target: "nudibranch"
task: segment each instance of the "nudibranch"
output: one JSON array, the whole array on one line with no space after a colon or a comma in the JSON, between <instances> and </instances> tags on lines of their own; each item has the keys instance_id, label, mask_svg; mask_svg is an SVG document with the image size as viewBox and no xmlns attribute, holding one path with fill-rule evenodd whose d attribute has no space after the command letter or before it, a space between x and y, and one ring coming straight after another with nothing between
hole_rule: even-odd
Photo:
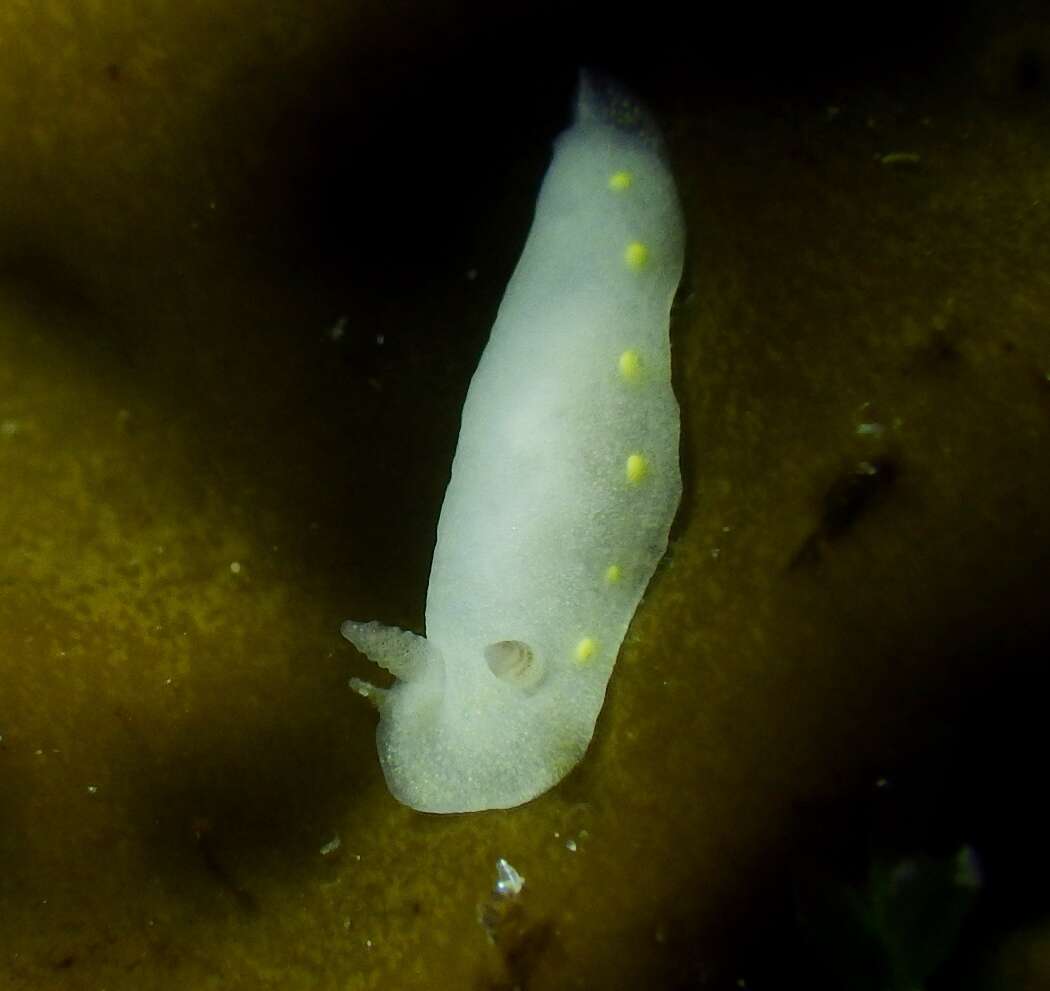
<instances>
[{"instance_id":1,"label":"nudibranch","mask_svg":"<svg viewBox=\"0 0 1050 991\"><path fill-rule=\"evenodd\" d=\"M669 316L683 266L684 229L680 206L658 129L641 104L614 84L582 73L573 125L560 135L539 195L532 226L465 400L458 443L439 521L427 596L425 637L374 622L344 622L342 635L397 680L386 690L356 679L350 684L379 707L378 752L388 786L398 800L420 811L450 813L518 806L552 787L581 760L590 742L622 640L666 545L680 497L679 413L671 382Z\"/></svg>"}]
</instances>

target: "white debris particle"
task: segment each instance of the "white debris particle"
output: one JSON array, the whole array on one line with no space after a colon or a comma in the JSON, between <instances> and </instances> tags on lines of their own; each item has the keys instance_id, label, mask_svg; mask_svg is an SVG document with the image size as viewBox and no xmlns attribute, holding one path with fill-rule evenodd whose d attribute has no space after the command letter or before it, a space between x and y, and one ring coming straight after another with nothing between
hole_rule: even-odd
<instances>
[{"instance_id":1,"label":"white debris particle","mask_svg":"<svg viewBox=\"0 0 1050 991\"><path fill-rule=\"evenodd\" d=\"M577 850L577 844L575 840L570 838L565 842L565 846L568 851L575 853Z\"/></svg>"},{"instance_id":2,"label":"white debris particle","mask_svg":"<svg viewBox=\"0 0 1050 991\"><path fill-rule=\"evenodd\" d=\"M505 858L499 858L496 865L497 869L497 879L494 886L494 892L497 896L505 898L513 898L520 894L526 881Z\"/></svg>"},{"instance_id":3,"label":"white debris particle","mask_svg":"<svg viewBox=\"0 0 1050 991\"><path fill-rule=\"evenodd\" d=\"M885 428L883 424L876 422L865 422L857 425L856 429L856 433L861 436L879 437L885 432Z\"/></svg>"},{"instance_id":4,"label":"white debris particle","mask_svg":"<svg viewBox=\"0 0 1050 991\"><path fill-rule=\"evenodd\" d=\"M93 795L97 794L98 790L98 786L93 784L87 786L87 790L89 794Z\"/></svg>"},{"instance_id":5,"label":"white debris particle","mask_svg":"<svg viewBox=\"0 0 1050 991\"><path fill-rule=\"evenodd\" d=\"M234 561L230 563L229 568L230 572L235 575L240 573L242 569L242 564L238 561Z\"/></svg>"},{"instance_id":6,"label":"white debris particle","mask_svg":"<svg viewBox=\"0 0 1050 991\"><path fill-rule=\"evenodd\" d=\"M339 340L344 336L348 321L347 316L340 316L328 332L329 339L334 342Z\"/></svg>"},{"instance_id":7,"label":"white debris particle","mask_svg":"<svg viewBox=\"0 0 1050 991\"><path fill-rule=\"evenodd\" d=\"M329 856L338 850L341 846L341 840L337 833L331 839L320 847L320 852L322 856Z\"/></svg>"}]
</instances>

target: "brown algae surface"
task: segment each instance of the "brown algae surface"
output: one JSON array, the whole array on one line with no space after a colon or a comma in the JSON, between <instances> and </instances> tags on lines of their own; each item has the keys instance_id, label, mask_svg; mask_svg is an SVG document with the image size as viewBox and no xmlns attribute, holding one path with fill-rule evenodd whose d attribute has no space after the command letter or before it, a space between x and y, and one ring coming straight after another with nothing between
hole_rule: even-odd
<instances>
[{"instance_id":1,"label":"brown algae surface","mask_svg":"<svg viewBox=\"0 0 1050 991\"><path fill-rule=\"evenodd\" d=\"M394 220L418 223L419 238L393 237L368 210L353 238L298 265L283 244L310 240L293 221L303 162L265 163L309 89L340 77L330 66L356 52L346 23L331 33L262 18L231 51L190 55L207 13L188 27L158 4L146 33L115 8L98 35L81 33L61 3L6 10L65 41L52 65L25 54L0 82L3 106L33 108L34 128L12 153L0 258L0 986L12 989L319 989L463 987L556 989L675 986L740 975L722 969L795 828L797 807L922 746L932 711L944 719L976 668L949 663L961 645L1034 614L1050 545L1050 251L1044 227L1050 146L1032 109L990 90L844 88L819 99L713 102L681 79L660 106L691 245L672 329L686 491L667 554L629 631L588 756L560 787L519 809L465 816L423 816L398 805L385 790L374 747L375 715L346 685L369 668L337 634L347 615L420 628L433 537L467 384L525 230L558 115L497 151L458 228L435 240L412 193ZM348 96L337 108L368 137L375 112ZM501 857L525 880L520 892L495 890ZM70 64L89 96L69 111ZM410 87L374 87L371 99L407 100ZM454 184L467 153L441 174Z\"/></svg>"}]
</instances>

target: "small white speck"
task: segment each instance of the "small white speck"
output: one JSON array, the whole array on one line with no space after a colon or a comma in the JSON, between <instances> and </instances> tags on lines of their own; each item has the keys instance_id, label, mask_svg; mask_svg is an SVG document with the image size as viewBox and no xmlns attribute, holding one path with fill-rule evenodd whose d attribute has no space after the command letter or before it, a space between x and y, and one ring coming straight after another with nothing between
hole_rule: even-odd
<instances>
[{"instance_id":1,"label":"small white speck","mask_svg":"<svg viewBox=\"0 0 1050 991\"><path fill-rule=\"evenodd\" d=\"M97 794L98 790L98 786L93 784L87 786L87 790L89 794L93 795Z\"/></svg>"},{"instance_id":2,"label":"small white speck","mask_svg":"<svg viewBox=\"0 0 1050 991\"><path fill-rule=\"evenodd\" d=\"M857 425L856 429L856 433L861 436L880 437L885 432L885 428L883 424L876 422L865 422Z\"/></svg>"},{"instance_id":3,"label":"small white speck","mask_svg":"<svg viewBox=\"0 0 1050 991\"><path fill-rule=\"evenodd\" d=\"M382 347L385 343L385 333L377 333L375 337L375 341L376 345Z\"/></svg>"},{"instance_id":4,"label":"small white speck","mask_svg":"<svg viewBox=\"0 0 1050 991\"><path fill-rule=\"evenodd\" d=\"M370 949L373 947L373 943L371 939L366 939L366 946Z\"/></svg>"},{"instance_id":5,"label":"small white speck","mask_svg":"<svg viewBox=\"0 0 1050 991\"><path fill-rule=\"evenodd\" d=\"M721 528L723 533L728 533L731 531L731 527L729 525L725 525Z\"/></svg>"},{"instance_id":6,"label":"small white speck","mask_svg":"<svg viewBox=\"0 0 1050 991\"><path fill-rule=\"evenodd\" d=\"M715 547L710 550L710 555L713 559L717 559L720 554L720 548Z\"/></svg>"},{"instance_id":7,"label":"small white speck","mask_svg":"<svg viewBox=\"0 0 1050 991\"><path fill-rule=\"evenodd\" d=\"M574 853L577 851L577 844L575 840L571 838L565 841L565 846L568 851Z\"/></svg>"},{"instance_id":8,"label":"small white speck","mask_svg":"<svg viewBox=\"0 0 1050 991\"><path fill-rule=\"evenodd\" d=\"M235 575L240 573L242 569L242 564L238 561L234 561L230 563L229 568L230 572Z\"/></svg>"},{"instance_id":9,"label":"small white speck","mask_svg":"<svg viewBox=\"0 0 1050 991\"><path fill-rule=\"evenodd\" d=\"M497 896L507 898L516 897L524 887L525 879L506 859L500 857L497 861L497 879L494 886L494 892Z\"/></svg>"},{"instance_id":10,"label":"small white speck","mask_svg":"<svg viewBox=\"0 0 1050 991\"><path fill-rule=\"evenodd\" d=\"M335 324L329 329L328 334L329 339L334 342L339 340L345 335L348 319L346 316L342 316L337 319Z\"/></svg>"}]
</instances>

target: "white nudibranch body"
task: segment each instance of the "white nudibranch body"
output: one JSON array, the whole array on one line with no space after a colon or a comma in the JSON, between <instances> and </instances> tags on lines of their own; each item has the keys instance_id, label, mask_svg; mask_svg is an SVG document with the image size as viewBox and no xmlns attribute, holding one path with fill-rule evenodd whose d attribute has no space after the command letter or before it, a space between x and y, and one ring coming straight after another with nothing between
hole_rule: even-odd
<instances>
[{"instance_id":1,"label":"white nudibranch body","mask_svg":"<svg viewBox=\"0 0 1050 991\"><path fill-rule=\"evenodd\" d=\"M378 751L388 785L395 798L418 810L450 813L516 806L551 788L581 759L591 739L621 642L666 545L682 488L678 464L679 414L671 384L669 310L682 270L684 232L678 199L655 126L641 106L617 88L583 75L573 125L560 136L540 193L532 227L465 400L457 449L438 527L426 606L426 638L375 623L344 622L343 636L398 679L388 691L354 679L353 686L379 707Z\"/></svg>"}]
</instances>

